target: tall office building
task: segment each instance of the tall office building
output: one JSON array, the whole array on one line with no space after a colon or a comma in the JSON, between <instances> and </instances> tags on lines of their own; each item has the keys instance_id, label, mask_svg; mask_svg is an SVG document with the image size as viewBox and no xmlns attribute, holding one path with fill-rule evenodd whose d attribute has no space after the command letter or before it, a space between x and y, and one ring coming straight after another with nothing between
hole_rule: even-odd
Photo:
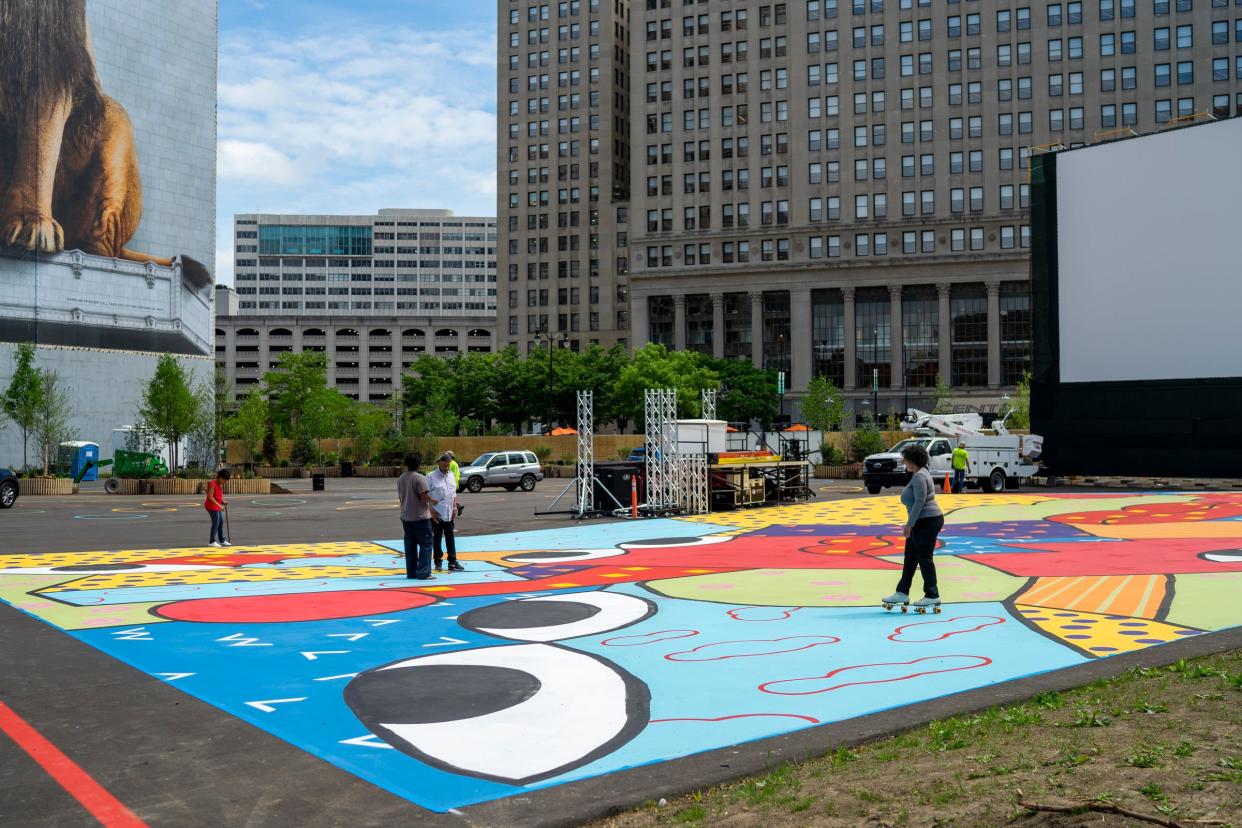
<instances>
[{"instance_id":1,"label":"tall office building","mask_svg":"<svg viewBox=\"0 0 1242 828\"><path fill-rule=\"evenodd\" d=\"M654 341L785 370L795 393L820 373L834 380L854 403L888 410L923 401L939 376L962 398L993 404L1012 389L1030 365L1028 154L1162 129L1178 121L1237 115L1242 109L1242 0L1101 0L1030 4L943 0L799 0L783 3L646 0L631 20L632 179L628 229L633 345ZM527 48L515 46L520 87Z\"/></svg>"},{"instance_id":2,"label":"tall office building","mask_svg":"<svg viewBox=\"0 0 1242 828\"><path fill-rule=\"evenodd\" d=\"M240 399L286 351L318 351L328 354L330 383L354 399L382 401L399 388L402 374L423 353L449 355L466 352L490 352L496 348L496 221L489 217L458 217L448 210L385 209L372 216L242 214L235 217L235 293L217 291L215 359Z\"/></svg>"},{"instance_id":3,"label":"tall office building","mask_svg":"<svg viewBox=\"0 0 1242 828\"><path fill-rule=\"evenodd\" d=\"M577 350L592 345L630 344L628 289L629 98L630 44L627 0L567 0L539 3L498 0L498 185L500 302L498 339L502 346L513 344L526 354L541 341L540 334L563 332L562 346Z\"/></svg>"},{"instance_id":4,"label":"tall office building","mask_svg":"<svg viewBox=\"0 0 1242 828\"><path fill-rule=\"evenodd\" d=\"M997 402L1029 369L1030 340L1028 154L1162 128L1173 120L1207 112L1222 118L1242 107L1242 4L1234 0L1104 0L1030 4L908 0L802 0L786 3L695 3L649 0L636 30L633 82L642 110L631 120L635 153L632 215L634 338L752 360L786 372L795 391L820 373L882 411L924 399L938 377L977 402Z\"/></svg>"}]
</instances>

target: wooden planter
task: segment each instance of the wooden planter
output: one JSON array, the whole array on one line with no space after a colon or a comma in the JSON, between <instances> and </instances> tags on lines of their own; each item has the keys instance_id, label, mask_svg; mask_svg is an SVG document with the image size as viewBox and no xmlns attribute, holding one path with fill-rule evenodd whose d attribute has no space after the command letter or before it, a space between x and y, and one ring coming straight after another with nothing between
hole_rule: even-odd
<instances>
[{"instance_id":1,"label":"wooden planter","mask_svg":"<svg viewBox=\"0 0 1242 828\"><path fill-rule=\"evenodd\" d=\"M815 477L823 479L861 479L861 466L856 464L849 465L834 465L830 466L820 465L815 466Z\"/></svg>"},{"instance_id":2,"label":"wooden planter","mask_svg":"<svg viewBox=\"0 0 1242 828\"><path fill-rule=\"evenodd\" d=\"M72 478L21 478L19 482L19 496L37 496L70 495L75 494L75 488Z\"/></svg>"},{"instance_id":3,"label":"wooden planter","mask_svg":"<svg viewBox=\"0 0 1242 828\"><path fill-rule=\"evenodd\" d=\"M206 481L202 479L159 478L146 481L149 485L149 495L189 495L198 494L205 490Z\"/></svg>"},{"instance_id":4,"label":"wooden planter","mask_svg":"<svg viewBox=\"0 0 1242 828\"><path fill-rule=\"evenodd\" d=\"M257 476L264 478L297 478L301 476L301 467L256 467L254 471Z\"/></svg>"},{"instance_id":5,"label":"wooden planter","mask_svg":"<svg viewBox=\"0 0 1242 828\"><path fill-rule=\"evenodd\" d=\"M264 478L245 479L239 478L227 480L224 486L224 493L230 495L266 495L271 493L271 480Z\"/></svg>"},{"instance_id":6,"label":"wooden planter","mask_svg":"<svg viewBox=\"0 0 1242 828\"><path fill-rule=\"evenodd\" d=\"M399 477L403 470L400 466L355 466L353 470L353 476L363 478L380 478Z\"/></svg>"},{"instance_id":7,"label":"wooden planter","mask_svg":"<svg viewBox=\"0 0 1242 828\"><path fill-rule=\"evenodd\" d=\"M309 466L302 467L300 476L304 478L310 477L313 475L321 475L331 478L336 478L340 477L340 466Z\"/></svg>"}]
</instances>

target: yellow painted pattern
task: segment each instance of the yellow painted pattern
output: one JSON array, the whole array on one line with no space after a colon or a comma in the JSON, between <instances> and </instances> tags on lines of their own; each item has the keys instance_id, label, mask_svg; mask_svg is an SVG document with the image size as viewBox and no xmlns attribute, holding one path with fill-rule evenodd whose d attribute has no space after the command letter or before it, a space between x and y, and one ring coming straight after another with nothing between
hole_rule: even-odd
<instances>
[{"instance_id":1,"label":"yellow painted pattern","mask_svg":"<svg viewBox=\"0 0 1242 828\"><path fill-rule=\"evenodd\" d=\"M82 552L0 555L0 574L6 568L21 568L124 563L140 563L144 561L181 558L235 558L250 555L279 555L292 559L310 556L339 556L355 554L395 554L389 549L370 542L344 541L321 543L248 545L226 548L217 548L208 546L136 550L117 550Z\"/></svg>"},{"instance_id":2,"label":"yellow painted pattern","mask_svg":"<svg viewBox=\"0 0 1242 828\"><path fill-rule=\"evenodd\" d=\"M845 524L863 526L891 526L905 523L906 512L897 495L777 506L756 510L711 514L682 518L693 523L735 526L741 531L751 531L777 525L828 525ZM981 495L977 494L947 495L937 494L937 501L946 512L984 505L991 506L1025 506L1047 500L1047 496L1035 495Z\"/></svg>"},{"instance_id":3,"label":"yellow painted pattern","mask_svg":"<svg viewBox=\"0 0 1242 828\"><path fill-rule=\"evenodd\" d=\"M175 585L192 585L332 579L337 578L381 578L404 572L404 568L350 567L345 566L303 567L225 567L210 570L162 571L147 572L137 571L89 575L59 586L43 590L44 593L100 589L105 590L141 587L145 588Z\"/></svg>"},{"instance_id":4,"label":"yellow painted pattern","mask_svg":"<svg viewBox=\"0 0 1242 828\"><path fill-rule=\"evenodd\" d=\"M1016 604L1016 608L1026 622L1038 628L1046 635L1094 656L1103 656L1143 649L1154 644L1171 642L1198 631L1192 628L1146 619Z\"/></svg>"},{"instance_id":5,"label":"yellow painted pattern","mask_svg":"<svg viewBox=\"0 0 1242 828\"><path fill-rule=\"evenodd\" d=\"M1154 619L1159 611L1166 594L1167 577L1163 575L1137 575L1100 576L1040 577L1017 601L1027 605Z\"/></svg>"}]
</instances>

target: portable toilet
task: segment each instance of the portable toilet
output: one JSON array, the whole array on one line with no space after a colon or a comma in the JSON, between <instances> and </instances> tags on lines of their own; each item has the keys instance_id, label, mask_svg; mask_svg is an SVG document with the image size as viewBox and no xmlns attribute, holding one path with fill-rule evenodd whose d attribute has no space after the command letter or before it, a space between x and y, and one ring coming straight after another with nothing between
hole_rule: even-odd
<instances>
[{"instance_id":1,"label":"portable toilet","mask_svg":"<svg viewBox=\"0 0 1242 828\"><path fill-rule=\"evenodd\" d=\"M81 441L67 441L59 444L62 463L67 462L70 475L75 479L88 462L95 463L81 480L85 481L94 481L98 479L98 462L100 455L99 445L93 442Z\"/></svg>"}]
</instances>

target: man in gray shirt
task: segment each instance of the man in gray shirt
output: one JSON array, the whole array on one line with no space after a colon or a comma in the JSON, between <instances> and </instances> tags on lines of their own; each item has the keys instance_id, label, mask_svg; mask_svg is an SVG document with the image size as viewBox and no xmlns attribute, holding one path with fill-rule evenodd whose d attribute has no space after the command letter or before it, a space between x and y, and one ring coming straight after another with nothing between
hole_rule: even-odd
<instances>
[{"instance_id":1,"label":"man in gray shirt","mask_svg":"<svg viewBox=\"0 0 1242 828\"><path fill-rule=\"evenodd\" d=\"M417 453L410 453L405 456L406 471L398 478L397 487L400 505L400 515L404 531L404 541L407 579L432 580L432 543L431 508L438 502L430 496L427 478L419 472L422 457Z\"/></svg>"}]
</instances>

